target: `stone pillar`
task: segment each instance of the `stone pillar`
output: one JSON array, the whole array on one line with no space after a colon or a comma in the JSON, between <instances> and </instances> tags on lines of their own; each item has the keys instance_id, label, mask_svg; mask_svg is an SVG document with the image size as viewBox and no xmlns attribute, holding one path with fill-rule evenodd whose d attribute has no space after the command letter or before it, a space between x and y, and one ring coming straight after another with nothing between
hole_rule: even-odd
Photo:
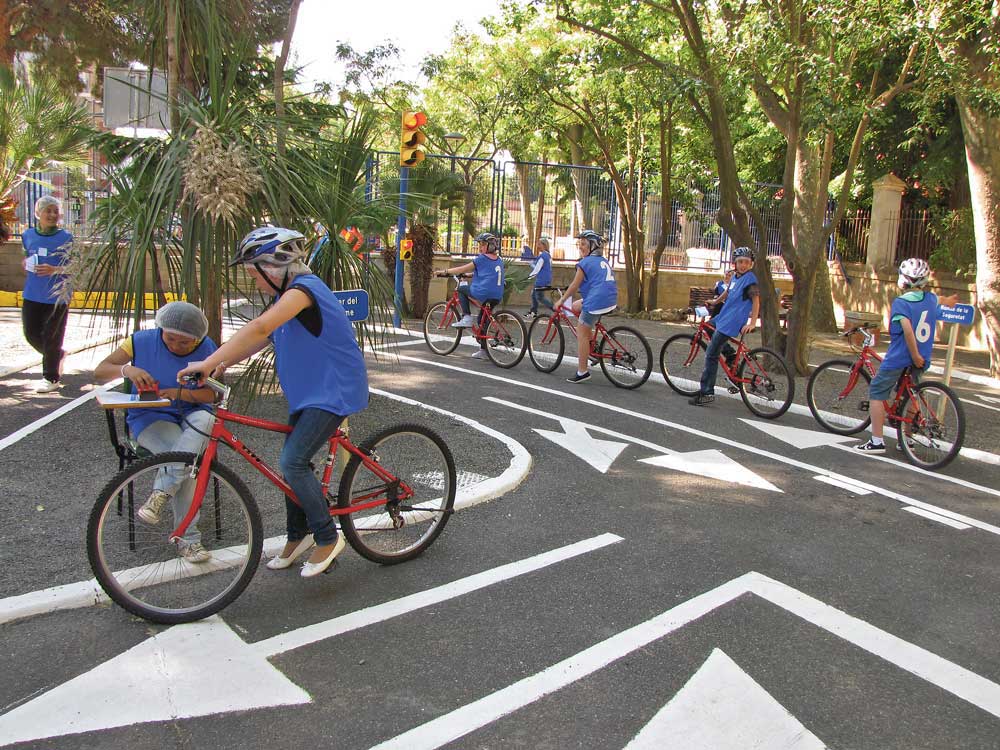
<instances>
[{"instance_id":1,"label":"stone pillar","mask_svg":"<svg viewBox=\"0 0 1000 750\"><path fill-rule=\"evenodd\" d=\"M869 268L876 269L894 265L900 218L901 200L907 184L891 174L887 174L872 183L873 191L873 198L866 263Z\"/></svg>"}]
</instances>

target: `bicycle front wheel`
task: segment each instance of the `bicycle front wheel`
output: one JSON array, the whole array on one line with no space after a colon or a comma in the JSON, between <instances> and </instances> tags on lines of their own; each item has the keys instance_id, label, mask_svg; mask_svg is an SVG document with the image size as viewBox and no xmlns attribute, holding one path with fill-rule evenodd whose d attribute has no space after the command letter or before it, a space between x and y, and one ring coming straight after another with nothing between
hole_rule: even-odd
<instances>
[{"instance_id":1,"label":"bicycle front wheel","mask_svg":"<svg viewBox=\"0 0 1000 750\"><path fill-rule=\"evenodd\" d=\"M439 435L422 425L404 424L387 428L359 448L378 465L372 467L353 454L342 473L338 497L338 509L355 508L353 512L340 516L341 528L348 542L363 557L382 564L393 564L412 559L428 548L442 531L453 509L456 490L456 472L451 451Z\"/></svg>"},{"instance_id":2,"label":"bicycle front wheel","mask_svg":"<svg viewBox=\"0 0 1000 750\"><path fill-rule=\"evenodd\" d=\"M448 311L448 304L443 302L435 305L426 313L424 320L424 338L429 348L435 353L441 355L448 355L456 349L460 341L462 330L451 326L456 319L454 315Z\"/></svg>"},{"instance_id":3,"label":"bicycle front wheel","mask_svg":"<svg viewBox=\"0 0 1000 750\"><path fill-rule=\"evenodd\" d=\"M691 334L677 334L667 339L660 351L660 366L661 372L668 385L678 394L689 397L700 392L700 380L704 369L706 345L700 343L695 345L695 336Z\"/></svg>"},{"instance_id":4,"label":"bicycle front wheel","mask_svg":"<svg viewBox=\"0 0 1000 750\"><path fill-rule=\"evenodd\" d=\"M791 405L794 395L794 379L790 369L782 356L774 351L765 347L760 347L749 352L740 364L738 372L739 390L742 399L750 411L756 415L766 419L774 419L785 413Z\"/></svg>"},{"instance_id":5,"label":"bicycle front wheel","mask_svg":"<svg viewBox=\"0 0 1000 750\"><path fill-rule=\"evenodd\" d=\"M538 316L531 322L528 335L528 351L530 359L537 370L544 373L552 373L560 364L564 354L565 344L565 336L562 330L560 321L552 315L543 314Z\"/></svg>"},{"instance_id":6,"label":"bicycle front wheel","mask_svg":"<svg viewBox=\"0 0 1000 750\"><path fill-rule=\"evenodd\" d=\"M826 430L843 435L852 435L865 429L870 424L869 405L869 387L871 376L863 365L855 374L853 370L855 362L847 360L832 360L822 364L815 369L807 383L807 403L816 421Z\"/></svg>"},{"instance_id":7,"label":"bicycle front wheel","mask_svg":"<svg viewBox=\"0 0 1000 750\"><path fill-rule=\"evenodd\" d=\"M521 317L512 311L503 309L492 313L491 320L487 330L486 351L488 356L494 364L504 369L508 369L517 365L523 357L527 348L527 329Z\"/></svg>"},{"instance_id":8,"label":"bicycle front wheel","mask_svg":"<svg viewBox=\"0 0 1000 750\"><path fill-rule=\"evenodd\" d=\"M626 389L634 389L646 382L652 370L652 353L649 345L643 335L636 330L625 326L619 326L607 331L599 344L600 365L605 375L615 386Z\"/></svg>"},{"instance_id":9,"label":"bicycle front wheel","mask_svg":"<svg viewBox=\"0 0 1000 750\"><path fill-rule=\"evenodd\" d=\"M964 410L957 396L951 388L941 383L929 381L915 386L910 394L900 406L898 413L904 418L899 420L897 438L905 456L913 465L929 470L941 468L953 460L958 454L964 441L965 421Z\"/></svg>"},{"instance_id":10,"label":"bicycle front wheel","mask_svg":"<svg viewBox=\"0 0 1000 750\"><path fill-rule=\"evenodd\" d=\"M239 596L256 572L262 549L262 527L258 508L247 486L228 468L214 461L200 512L191 527L212 557L196 564L179 556L179 548L167 538L189 506L199 470L195 454L170 451L136 462L119 473L103 488L89 518L87 533L88 558L96 578L109 597L125 610L156 623L173 624L196 621L220 611ZM136 513L153 491L183 476L171 501L163 507L157 525L147 525Z\"/></svg>"}]
</instances>

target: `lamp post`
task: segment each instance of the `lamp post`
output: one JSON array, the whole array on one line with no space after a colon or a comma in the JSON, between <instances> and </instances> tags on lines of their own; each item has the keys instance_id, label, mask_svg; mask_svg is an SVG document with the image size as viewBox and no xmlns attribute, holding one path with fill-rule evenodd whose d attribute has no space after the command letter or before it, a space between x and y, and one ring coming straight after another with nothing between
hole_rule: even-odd
<instances>
[{"instance_id":1,"label":"lamp post","mask_svg":"<svg viewBox=\"0 0 1000 750\"><path fill-rule=\"evenodd\" d=\"M450 170L453 175L455 171L455 166L456 150L466 139L464 135L454 132L443 135L443 138L447 145L450 157L451 166ZM447 234L447 245L449 253L451 252L452 216L453 208L449 203Z\"/></svg>"}]
</instances>

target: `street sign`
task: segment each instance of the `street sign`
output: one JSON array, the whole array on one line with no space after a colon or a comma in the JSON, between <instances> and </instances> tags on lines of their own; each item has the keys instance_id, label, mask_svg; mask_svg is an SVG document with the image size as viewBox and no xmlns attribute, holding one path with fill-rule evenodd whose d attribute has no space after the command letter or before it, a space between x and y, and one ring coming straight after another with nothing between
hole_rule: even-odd
<instances>
[{"instance_id":1,"label":"street sign","mask_svg":"<svg viewBox=\"0 0 1000 750\"><path fill-rule=\"evenodd\" d=\"M361 322L367 320L369 316L369 296L367 291L362 289L352 290L334 291L335 295L341 303L344 308L348 318L352 322Z\"/></svg>"},{"instance_id":2,"label":"street sign","mask_svg":"<svg viewBox=\"0 0 1000 750\"><path fill-rule=\"evenodd\" d=\"M964 304L957 304L953 307L941 306L940 309L941 314L940 318L942 322L963 325L972 325L975 313L975 306Z\"/></svg>"}]
</instances>

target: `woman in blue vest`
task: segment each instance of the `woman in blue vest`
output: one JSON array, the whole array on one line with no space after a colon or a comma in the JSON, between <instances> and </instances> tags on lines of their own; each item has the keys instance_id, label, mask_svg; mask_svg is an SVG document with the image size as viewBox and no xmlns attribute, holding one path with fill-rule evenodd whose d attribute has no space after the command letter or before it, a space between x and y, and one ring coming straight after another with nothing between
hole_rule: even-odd
<instances>
[{"instance_id":1,"label":"woman in blue vest","mask_svg":"<svg viewBox=\"0 0 1000 750\"><path fill-rule=\"evenodd\" d=\"M459 284L458 291L463 317L451 325L457 328L468 328L473 326L469 297L478 300L482 306L477 324L482 329L485 306L497 307L503 297L505 281L505 269L500 254L500 238L489 232L482 232L474 239L478 246L479 254L472 262L437 272L435 276L445 276L473 272L471 284ZM485 332L481 330L480 349L471 356L477 359L487 359L486 347L487 343Z\"/></svg>"},{"instance_id":2,"label":"woman in blue vest","mask_svg":"<svg viewBox=\"0 0 1000 750\"><path fill-rule=\"evenodd\" d=\"M528 279L534 279L534 285L532 289L531 307L526 317L532 318L537 315L539 303L554 311L554 307L551 302L546 296L544 288L550 286L552 282L552 270L549 239L539 238L536 242L536 249L538 255L534 262L532 270Z\"/></svg>"},{"instance_id":3,"label":"woman in blue vest","mask_svg":"<svg viewBox=\"0 0 1000 750\"><path fill-rule=\"evenodd\" d=\"M34 208L37 226L26 231L21 238L25 255L23 265L26 275L23 292L22 319L24 336L30 345L43 356L42 369L43 379L36 389L36 393L48 393L60 389L61 363L64 353L62 349L67 319L67 304L59 299L63 268L68 261L68 253L73 241L72 233L58 227L61 206L56 198L47 195L38 199Z\"/></svg>"},{"instance_id":4,"label":"woman in blue vest","mask_svg":"<svg viewBox=\"0 0 1000 750\"><path fill-rule=\"evenodd\" d=\"M297 231L275 227L261 227L250 232L239 245L231 265L243 265L261 293L274 297L274 301L262 314L239 330L217 351L202 361L191 362L176 375L207 374L247 358L273 343L278 378L289 405L289 423L294 429L287 436L280 458L281 472L299 500L299 506L286 497L287 542L281 554L268 562L270 570L285 569L315 544L315 548L301 570L302 577L313 577L325 571L346 545L329 513L322 488L309 463L314 454L327 443L345 417L367 408L369 396L366 366L351 323L335 294L302 262L306 252L304 236Z\"/></svg>"},{"instance_id":5,"label":"woman in blue vest","mask_svg":"<svg viewBox=\"0 0 1000 750\"><path fill-rule=\"evenodd\" d=\"M584 230L577 238L577 246L582 258L577 264L574 279L556 304L556 308L561 308L566 301L571 300L574 293L578 290L583 298L572 303L572 312L580 318L576 329L578 340L578 367L575 375L566 380L571 383L580 383L590 379L589 364L590 348L594 330L602 315L612 311L617 305L617 287L611 264L603 258L604 238L592 230Z\"/></svg>"},{"instance_id":6,"label":"woman in blue vest","mask_svg":"<svg viewBox=\"0 0 1000 750\"><path fill-rule=\"evenodd\" d=\"M171 406L128 410L126 417L129 430L140 446L155 454L172 451L201 453L214 419L211 409L214 393L208 388L193 389L182 388L177 380L177 371L193 359L204 359L216 350L216 344L207 336L208 322L202 311L194 305L183 301L174 301L157 310L154 329L137 331L95 368L95 378L100 384L121 376L130 380L133 394L140 388L158 387L160 396L172 400ZM138 520L151 525L158 525L163 507L170 502L176 524L187 514L194 486L178 468L157 476L152 493L136 514ZM186 531L179 545L179 554L191 563L204 563L211 559L211 553L202 546L197 516Z\"/></svg>"}]
</instances>

